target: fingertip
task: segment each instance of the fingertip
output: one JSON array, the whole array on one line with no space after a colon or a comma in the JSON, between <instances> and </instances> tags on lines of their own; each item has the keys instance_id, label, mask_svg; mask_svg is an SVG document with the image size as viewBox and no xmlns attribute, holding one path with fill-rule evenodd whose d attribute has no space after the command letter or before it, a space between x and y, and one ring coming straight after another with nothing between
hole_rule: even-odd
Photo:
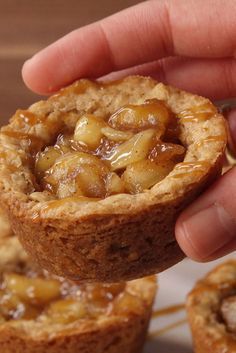
<instances>
[{"instance_id":1,"label":"fingertip","mask_svg":"<svg viewBox=\"0 0 236 353\"><path fill-rule=\"evenodd\" d=\"M28 60L23 64L22 71L22 77L25 84L28 88L36 93L41 94L47 94L47 90L45 90L44 84L42 87L41 81L38 77L40 76L37 73L37 67L35 72L34 58Z\"/></svg>"},{"instance_id":2,"label":"fingertip","mask_svg":"<svg viewBox=\"0 0 236 353\"><path fill-rule=\"evenodd\" d=\"M32 75L30 73L31 69L30 71L31 64L30 66L31 59L27 59L29 60L25 61L22 67L22 71L21 72L23 80L25 84L29 89L38 93L42 93L41 92L37 92L37 88L35 91L34 86L34 84L32 87L31 77Z\"/></svg>"},{"instance_id":3,"label":"fingertip","mask_svg":"<svg viewBox=\"0 0 236 353\"><path fill-rule=\"evenodd\" d=\"M43 51L36 54L31 58L26 61L23 65L22 70L22 77L24 82L29 89L41 95L47 95L57 91L58 87L54 83L53 71L49 71L50 67L47 65L46 59Z\"/></svg>"}]
</instances>

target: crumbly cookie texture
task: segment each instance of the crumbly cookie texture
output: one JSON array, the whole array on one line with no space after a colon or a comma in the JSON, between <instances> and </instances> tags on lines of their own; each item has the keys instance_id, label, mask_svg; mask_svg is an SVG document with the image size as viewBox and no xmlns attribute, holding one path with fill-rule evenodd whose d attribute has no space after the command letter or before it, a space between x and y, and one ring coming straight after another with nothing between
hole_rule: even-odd
<instances>
[{"instance_id":1,"label":"crumbly cookie texture","mask_svg":"<svg viewBox=\"0 0 236 353\"><path fill-rule=\"evenodd\" d=\"M0 337L1 353L9 353L14 352L23 353L85 353L96 352L101 353L105 352L114 353L118 352L133 353L141 352L146 334L156 289L155 277L150 277L126 283L105 285L101 284L76 285L60 278L41 273L24 252L17 238L11 237L0 241L0 271L1 275L0 290ZM57 293L60 287L62 293Z\"/></svg>"},{"instance_id":2,"label":"crumbly cookie texture","mask_svg":"<svg viewBox=\"0 0 236 353\"><path fill-rule=\"evenodd\" d=\"M174 226L179 213L205 189L221 172L221 163L227 139L225 121L212 104L207 99L164 85L146 77L132 76L123 80L106 84L100 84L86 80L79 81L61 91L47 100L36 103L26 111L18 111L12 118L9 124L1 129L0 136L0 193L2 205L8 212L12 227L25 248L41 266L54 273L73 280L102 281L113 282L132 279L159 272L180 261L184 256L174 238ZM109 116L123 106L129 104L139 104L152 99L161 100L176 117L179 129L179 140L186 150L184 160L180 163L176 164L167 176L149 189L136 194L120 193L106 197L100 200L79 200L73 197L59 199L47 191L38 189L33 167L35 154L53 144L64 123L70 128L75 128L78 118L85 114L92 114L96 116Z\"/></svg>"},{"instance_id":3,"label":"crumbly cookie texture","mask_svg":"<svg viewBox=\"0 0 236 353\"><path fill-rule=\"evenodd\" d=\"M219 353L236 353L236 328L235 324L236 310L236 260L231 260L220 265L214 269L204 278L198 282L188 296L186 304L190 326L192 333L193 341L196 353L206 353L210 352Z\"/></svg>"},{"instance_id":4,"label":"crumbly cookie texture","mask_svg":"<svg viewBox=\"0 0 236 353\"><path fill-rule=\"evenodd\" d=\"M0 239L3 238L5 238L13 235L13 234L8 217L5 211L1 208L0 209Z\"/></svg>"}]
</instances>

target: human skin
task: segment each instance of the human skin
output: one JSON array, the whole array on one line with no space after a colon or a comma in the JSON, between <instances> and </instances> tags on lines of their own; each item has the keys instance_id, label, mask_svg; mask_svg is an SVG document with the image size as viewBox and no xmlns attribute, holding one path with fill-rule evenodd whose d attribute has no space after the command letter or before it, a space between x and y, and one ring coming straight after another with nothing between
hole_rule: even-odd
<instances>
[{"instance_id":1,"label":"human skin","mask_svg":"<svg viewBox=\"0 0 236 353\"><path fill-rule=\"evenodd\" d=\"M40 94L49 94L81 77L102 78L117 78L130 74L138 74L149 75L165 83L208 97L213 100L236 97L236 0L149 0L100 21L76 30L72 32L38 53L24 64L22 72L24 81L29 88ZM176 224L176 238L180 246L187 256L198 261L209 261L222 256L236 249L236 168L233 168L216 182L190 206L182 212ZM231 147L235 151L236 139L236 111L231 111L228 115L228 119L232 138Z\"/></svg>"}]
</instances>

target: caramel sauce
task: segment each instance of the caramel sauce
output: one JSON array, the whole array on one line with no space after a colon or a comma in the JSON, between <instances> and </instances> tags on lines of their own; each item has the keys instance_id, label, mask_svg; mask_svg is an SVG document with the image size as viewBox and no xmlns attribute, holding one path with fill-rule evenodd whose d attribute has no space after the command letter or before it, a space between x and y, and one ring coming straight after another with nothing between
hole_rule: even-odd
<instances>
[{"instance_id":1,"label":"caramel sauce","mask_svg":"<svg viewBox=\"0 0 236 353\"><path fill-rule=\"evenodd\" d=\"M103 84L99 84L98 82L84 79L81 80L76 82L72 85L68 87L62 89L50 98L52 100L60 96L65 96L69 94L77 94L75 95L83 94L90 88L96 87L99 86L103 87Z\"/></svg>"},{"instance_id":2,"label":"caramel sauce","mask_svg":"<svg viewBox=\"0 0 236 353\"><path fill-rule=\"evenodd\" d=\"M100 198L96 198L80 196L76 196L78 197L69 197L59 200L52 201L47 204L42 210L49 210L57 208L61 206L65 205L65 203L72 202L89 202L102 200Z\"/></svg>"},{"instance_id":3,"label":"caramel sauce","mask_svg":"<svg viewBox=\"0 0 236 353\"><path fill-rule=\"evenodd\" d=\"M151 150L148 157L151 161L160 162L165 162L169 160L174 160L175 162L179 162L184 159L185 149L182 145L177 145L172 143L168 143L160 142L161 143L157 143L155 147Z\"/></svg>"},{"instance_id":4,"label":"caramel sauce","mask_svg":"<svg viewBox=\"0 0 236 353\"><path fill-rule=\"evenodd\" d=\"M203 114L196 116L198 115L194 115L188 114L190 115L187 115L183 117L181 117L181 120L185 122L192 122L190 123L194 122L195 124L195 122L206 121L211 117L211 114L207 114L201 115Z\"/></svg>"},{"instance_id":5,"label":"caramel sauce","mask_svg":"<svg viewBox=\"0 0 236 353\"><path fill-rule=\"evenodd\" d=\"M183 304L178 304L176 305L165 307L164 308L153 311L152 316L152 318L155 318L160 316L169 315L177 312L182 311L185 309L185 305Z\"/></svg>"},{"instance_id":6,"label":"caramel sauce","mask_svg":"<svg viewBox=\"0 0 236 353\"><path fill-rule=\"evenodd\" d=\"M217 142L223 142L225 140L225 136L223 135L216 135L214 136L210 136L196 143L196 146L199 147L200 147L206 143Z\"/></svg>"},{"instance_id":7,"label":"caramel sauce","mask_svg":"<svg viewBox=\"0 0 236 353\"><path fill-rule=\"evenodd\" d=\"M22 141L27 142L28 146L30 150L37 151L41 149L45 144L45 141L41 138L37 136L21 132L10 130L2 130L1 133L2 134L15 139L19 141Z\"/></svg>"},{"instance_id":8,"label":"caramel sauce","mask_svg":"<svg viewBox=\"0 0 236 353\"><path fill-rule=\"evenodd\" d=\"M108 87L112 87L117 86L123 81L123 79L119 79L114 81L106 81L108 82L102 81L95 81L84 79L80 79L82 80L77 81L69 87L63 88L52 96L51 95L50 99L54 99L60 96L65 96L69 94L75 94L80 95L78 94L83 94L90 88L96 87L97 88L104 89Z\"/></svg>"},{"instance_id":9,"label":"caramel sauce","mask_svg":"<svg viewBox=\"0 0 236 353\"><path fill-rule=\"evenodd\" d=\"M196 122L207 121L217 113L217 109L210 103L207 103L199 106L195 106L190 109L187 109L179 113L178 116L183 122Z\"/></svg>"},{"instance_id":10,"label":"caramel sauce","mask_svg":"<svg viewBox=\"0 0 236 353\"><path fill-rule=\"evenodd\" d=\"M28 125L33 126L39 123L45 122L46 118L45 116L40 117L31 112L27 110L17 110L15 115L14 118L16 118L18 122L21 125L23 125L23 123Z\"/></svg>"},{"instance_id":11,"label":"caramel sauce","mask_svg":"<svg viewBox=\"0 0 236 353\"><path fill-rule=\"evenodd\" d=\"M103 138L101 141L101 142L100 146L96 149L95 154L97 156L101 158L101 159L105 159L108 158L113 149L119 145L116 142L108 140L107 138ZM103 161L106 163L106 160Z\"/></svg>"},{"instance_id":12,"label":"caramel sauce","mask_svg":"<svg viewBox=\"0 0 236 353\"><path fill-rule=\"evenodd\" d=\"M49 119L47 115L38 115L30 111L26 110L17 110L13 118L17 123L20 128L24 128L24 126L28 127L28 126L32 127L38 124L44 125L51 133L52 134L56 133L62 126L63 124L63 118L58 121L57 121L53 119ZM31 134L27 134L30 136L31 140L33 139L37 139L41 140L39 139L41 138ZM61 115L65 114L62 111ZM37 149L37 146L34 147Z\"/></svg>"},{"instance_id":13,"label":"caramel sauce","mask_svg":"<svg viewBox=\"0 0 236 353\"><path fill-rule=\"evenodd\" d=\"M168 325L165 327L164 328L152 331L148 334L148 338L151 339L158 337L165 334L166 333L174 329L187 323L187 319L186 318L175 322L172 324Z\"/></svg>"},{"instance_id":14,"label":"caramel sauce","mask_svg":"<svg viewBox=\"0 0 236 353\"><path fill-rule=\"evenodd\" d=\"M48 201L45 205L41 207L41 212L46 212L53 209L56 209L67 204L71 202L73 203L76 202L81 203L88 202L92 202L101 200L100 198L96 198L80 196L75 197L71 196L73 197L69 197L62 199L58 200ZM39 210L38 212L34 212L32 219L36 221L39 217Z\"/></svg>"},{"instance_id":15,"label":"caramel sauce","mask_svg":"<svg viewBox=\"0 0 236 353\"><path fill-rule=\"evenodd\" d=\"M152 319L163 316L174 314L178 312L186 310L185 309L185 304L178 304L170 306L164 308L153 311L152 315ZM169 331L174 329L177 327L182 325L186 323L187 321L186 319L182 319L178 321L166 326L166 327L156 330L149 332L148 338L151 339L162 335Z\"/></svg>"},{"instance_id":16,"label":"caramel sauce","mask_svg":"<svg viewBox=\"0 0 236 353\"><path fill-rule=\"evenodd\" d=\"M214 135L216 136L211 136L205 139L205 142L208 142L221 141L225 139L225 135Z\"/></svg>"},{"instance_id":17,"label":"caramel sauce","mask_svg":"<svg viewBox=\"0 0 236 353\"><path fill-rule=\"evenodd\" d=\"M176 165L176 169L180 170L189 168L194 169L202 167L208 167L210 163L207 161L201 160L203 161L191 162L183 162Z\"/></svg>"},{"instance_id":18,"label":"caramel sauce","mask_svg":"<svg viewBox=\"0 0 236 353\"><path fill-rule=\"evenodd\" d=\"M115 128L128 130L131 131L141 131L144 129L151 128L156 126L160 131L161 136L170 122L173 115L165 103L165 102L154 99L145 101L143 104L136 105L132 104L126 105L111 115L108 121L109 125Z\"/></svg>"},{"instance_id":19,"label":"caramel sauce","mask_svg":"<svg viewBox=\"0 0 236 353\"><path fill-rule=\"evenodd\" d=\"M175 166L175 170L180 170L180 173L173 175L172 178L181 178L190 174L193 175L197 175L202 173L205 169L205 168L209 168L210 164L208 161L199 161L197 162L184 162L180 163Z\"/></svg>"},{"instance_id":20,"label":"caramel sauce","mask_svg":"<svg viewBox=\"0 0 236 353\"><path fill-rule=\"evenodd\" d=\"M42 116L37 115L32 112L25 110L17 110L13 118L14 120L20 128L24 129L24 127L32 127L38 124L43 125L47 128L47 129L52 135L56 133L62 126L63 124L63 120L58 121L51 119L49 119L47 115L40 115ZM33 147L35 151L36 152L42 148L45 144L46 141L42 138L38 136L25 132L21 133L17 131L19 135L15 138L24 139L29 139L34 143ZM12 135L14 135L14 131L12 131Z\"/></svg>"}]
</instances>

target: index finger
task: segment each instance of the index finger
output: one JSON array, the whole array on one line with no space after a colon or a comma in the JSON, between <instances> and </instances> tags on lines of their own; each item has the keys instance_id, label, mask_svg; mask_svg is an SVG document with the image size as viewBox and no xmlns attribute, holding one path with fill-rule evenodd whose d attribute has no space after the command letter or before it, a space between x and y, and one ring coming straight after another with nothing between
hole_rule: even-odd
<instances>
[{"instance_id":1,"label":"index finger","mask_svg":"<svg viewBox=\"0 0 236 353\"><path fill-rule=\"evenodd\" d=\"M59 40L36 55L23 66L23 77L27 85L38 93L49 93L81 77L98 77L107 73L165 57L176 55L190 57L234 57L236 42L236 0L225 1L221 0L180 0L176 1L170 0L155 0L145 2L109 17L103 20L74 31Z\"/></svg>"}]
</instances>

